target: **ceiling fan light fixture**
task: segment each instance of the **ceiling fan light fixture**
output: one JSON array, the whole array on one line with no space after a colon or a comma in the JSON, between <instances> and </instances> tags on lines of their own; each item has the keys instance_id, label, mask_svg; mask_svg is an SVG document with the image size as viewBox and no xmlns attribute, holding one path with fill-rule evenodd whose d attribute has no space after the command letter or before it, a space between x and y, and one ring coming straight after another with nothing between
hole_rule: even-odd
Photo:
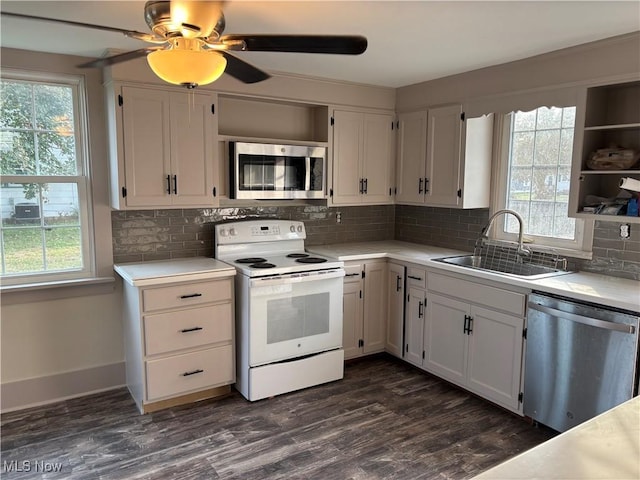
<instances>
[{"instance_id":1,"label":"ceiling fan light fixture","mask_svg":"<svg viewBox=\"0 0 640 480\"><path fill-rule=\"evenodd\" d=\"M196 49L173 48L166 50L157 50L147 55L147 62L154 73L160 78L166 82L191 88L212 83L220 77L224 72L227 62L224 56L216 52Z\"/></svg>"}]
</instances>

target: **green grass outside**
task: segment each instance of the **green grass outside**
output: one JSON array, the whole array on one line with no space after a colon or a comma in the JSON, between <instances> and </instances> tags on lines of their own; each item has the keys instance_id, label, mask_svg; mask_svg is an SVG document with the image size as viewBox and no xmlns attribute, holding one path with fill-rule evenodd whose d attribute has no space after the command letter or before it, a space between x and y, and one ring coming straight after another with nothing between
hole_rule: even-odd
<instances>
[{"instance_id":1,"label":"green grass outside","mask_svg":"<svg viewBox=\"0 0 640 480\"><path fill-rule=\"evenodd\" d=\"M3 243L5 262L5 273L23 273L43 271L50 271L82 267L80 232L80 227L65 227L45 228L43 237L43 230L41 226L5 228L3 232ZM45 246L44 253L42 246L44 241Z\"/></svg>"}]
</instances>

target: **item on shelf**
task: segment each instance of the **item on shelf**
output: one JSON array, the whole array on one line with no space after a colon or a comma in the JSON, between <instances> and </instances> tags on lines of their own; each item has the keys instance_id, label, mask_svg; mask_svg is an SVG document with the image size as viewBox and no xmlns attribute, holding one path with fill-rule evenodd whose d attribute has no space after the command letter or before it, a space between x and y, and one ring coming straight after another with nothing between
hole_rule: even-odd
<instances>
[{"instance_id":1,"label":"item on shelf","mask_svg":"<svg viewBox=\"0 0 640 480\"><path fill-rule=\"evenodd\" d=\"M630 199L627 205L627 211L626 215L629 216L635 216L635 217L639 216L638 203L638 199Z\"/></svg>"},{"instance_id":2,"label":"item on shelf","mask_svg":"<svg viewBox=\"0 0 640 480\"><path fill-rule=\"evenodd\" d=\"M640 192L640 180L637 180L629 177L625 177L620 179L619 187L622 189L631 191L636 192Z\"/></svg>"},{"instance_id":3,"label":"item on shelf","mask_svg":"<svg viewBox=\"0 0 640 480\"><path fill-rule=\"evenodd\" d=\"M623 204L613 204L611 205L604 205L599 209L597 213L601 215L620 215L622 210L626 206Z\"/></svg>"},{"instance_id":4,"label":"item on shelf","mask_svg":"<svg viewBox=\"0 0 640 480\"><path fill-rule=\"evenodd\" d=\"M587 161L587 167L593 170L624 170L629 169L635 165L640 157L640 152L632 149L617 147L610 147L612 148L599 149L591 154Z\"/></svg>"}]
</instances>

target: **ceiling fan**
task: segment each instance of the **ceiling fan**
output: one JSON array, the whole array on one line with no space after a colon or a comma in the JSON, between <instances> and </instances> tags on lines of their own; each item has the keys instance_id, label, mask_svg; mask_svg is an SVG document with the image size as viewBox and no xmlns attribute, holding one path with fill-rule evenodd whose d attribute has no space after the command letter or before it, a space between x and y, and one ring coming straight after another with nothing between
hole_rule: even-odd
<instances>
[{"instance_id":1,"label":"ceiling fan","mask_svg":"<svg viewBox=\"0 0 640 480\"><path fill-rule=\"evenodd\" d=\"M225 19L222 9L224 1L176 0L151 0L146 2L144 9L144 18L152 33L146 33L118 28L60 19L5 12L0 12L5 16L17 18L52 22L119 33L154 45L96 60L78 66L83 68L104 67L146 56L150 66L156 75L167 82L193 88L213 82L225 73L245 83L256 83L270 78L269 74L232 54L230 52L249 51L313 53L359 55L367 49L367 38L357 35L314 35L222 34L225 27Z\"/></svg>"}]
</instances>

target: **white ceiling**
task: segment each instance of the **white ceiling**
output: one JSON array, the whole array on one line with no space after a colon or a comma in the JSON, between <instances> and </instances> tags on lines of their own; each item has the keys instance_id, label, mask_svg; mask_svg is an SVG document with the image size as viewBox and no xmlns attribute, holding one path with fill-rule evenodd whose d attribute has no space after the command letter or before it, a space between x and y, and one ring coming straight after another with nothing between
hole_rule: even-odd
<instances>
[{"instance_id":1,"label":"white ceiling","mask_svg":"<svg viewBox=\"0 0 640 480\"><path fill-rule=\"evenodd\" d=\"M640 30L640 1L496 1L287 1L283 2L234 0L225 3L226 33L331 34L359 34L368 37L368 50L362 56L346 56L256 52L239 52L241 58L267 71L293 73L389 87L398 87L498 64L592 41ZM96 57L101 57L106 49L133 50L148 45L118 34L51 23L2 18L0 42L4 47ZM146 32L148 28L143 18L143 1L8 1L2 0L0 10L104 25Z\"/></svg>"}]
</instances>

